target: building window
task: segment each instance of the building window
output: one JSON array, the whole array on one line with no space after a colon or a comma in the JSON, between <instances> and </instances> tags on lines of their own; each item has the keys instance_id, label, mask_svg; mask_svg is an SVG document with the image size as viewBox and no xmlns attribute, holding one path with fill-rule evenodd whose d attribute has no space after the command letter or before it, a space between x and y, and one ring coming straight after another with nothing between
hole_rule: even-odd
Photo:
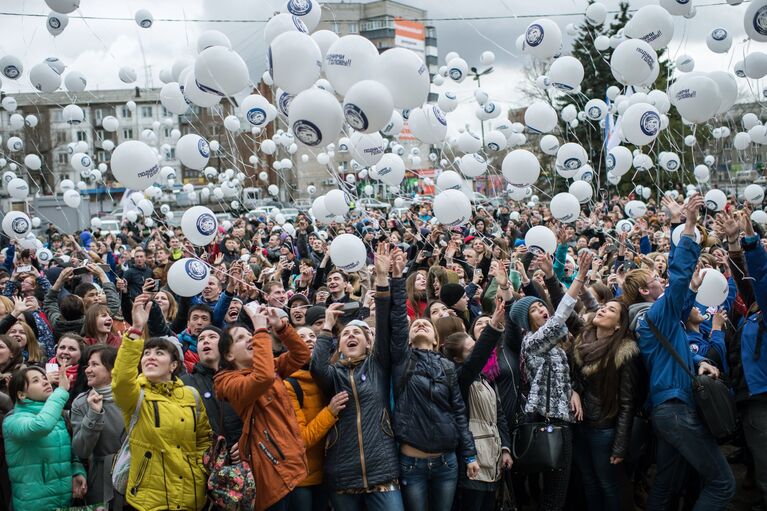
<instances>
[{"instance_id":1,"label":"building window","mask_svg":"<svg viewBox=\"0 0 767 511\"><path fill-rule=\"evenodd\" d=\"M160 107L162 108L161 113L162 117L170 117L174 114L171 114L164 106Z\"/></svg>"},{"instance_id":2,"label":"building window","mask_svg":"<svg viewBox=\"0 0 767 511\"><path fill-rule=\"evenodd\" d=\"M63 122L63 113L62 109L53 109L52 117L53 121L54 122L58 123Z\"/></svg>"},{"instance_id":3,"label":"building window","mask_svg":"<svg viewBox=\"0 0 767 511\"><path fill-rule=\"evenodd\" d=\"M132 139L133 139L133 130L131 129L123 129L122 131L123 139L127 140Z\"/></svg>"},{"instance_id":4,"label":"building window","mask_svg":"<svg viewBox=\"0 0 767 511\"><path fill-rule=\"evenodd\" d=\"M95 118L96 122L100 123L102 121L103 117L103 110L99 108L95 110Z\"/></svg>"},{"instance_id":5,"label":"building window","mask_svg":"<svg viewBox=\"0 0 767 511\"><path fill-rule=\"evenodd\" d=\"M141 117L144 118L149 118L153 117L153 110L152 106L141 106L141 111L140 109Z\"/></svg>"},{"instance_id":6,"label":"building window","mask_svg":"<svg viewBox=\"0 0 767 511\"><path fill-rule=\"evenodd\" d=\"M68 132L66 131L56 131L55 134L55 145L58 145L57 146L66 144L68 140Z\"/></svg>"},{"instance_id":7,"label":"building window","mask_svg":"<svg viewBox=\"0 0 767 511\"><path fill-rule=\"evenodd\" d=\"M127 106L122 106L121 111L122 117L125 118L132 118L132 114L131 110L129 110Z\"/></svg>"},{"instance_id":8,"label":"building window","mask_svg":"<svg viewBox=\"0 0 767 511\"><path fill-rule=\"evenodd\" d=\"M98 141L102 141L106 139L106 134L105 130L101 129L97 129L95 133L96 138Z\"/></svg>"},{"instance_id":9,"label":"building window","mask_svg":"<svg viewBox=\"0 0 767 511\"><path fill-rule=\"evenodd\" d=\"M59 164L63 164L65 165L69 163L69 157L68 153L58 153L58 162Z\"/></svg>"},{"instance_id":10,"label":"building window","mask_svg":"<svg viewBox=\"0 0 767 511\"><path fill-rule=\"evenodd\" d=\"M163 134L164 138L170 138L171 136L171 128L165 127L163 130Z\"/></svg>"},{"instance_id":11,"label":"building window","mask_svg":"<svg viewBox=\"0 0 767 511\"><path fill-rule=\"evenodd\" d=\"M171 147L166 153L167 157L165 158L168 160L175 160L176 158L175 147Z\"/></svg>"},{"instance_id":12,"label":"building window","mask_svg":"<svg viewBox=\"0 0 767 511\"><path fill-rule=\"evenodd\" d=\"M109 159L110 154L106 151L102 150L98 150L96 154L97 161L100 163L108 162L110 158Z\"/></svg>"},{"instance_id":13,"label":"building window","mask_svg":"<svg viewBox=\"0 0 767 511\"><path fill-rule=\"evenodd\" d=\"M358 24L355 22L350 22L348 25L348 32L354 34L358 32Z\"/></svg>"},{"instance_id":14,"label":"building window","mask_svg":"<svg viewBox=\"0 0 767 511\"><path fill-rule=\"evenodd\" d=\"M84 131L78 131L77 134L77 140L80 141L87 141L87 133Z\"/></svg>"},{"instance_id":15,"label":"building window","mask_svg":"<svg viewBox=\"0 0 767 511\"><path fill-rule=\"evenodd\" d=\"M331 25L331 30L335 33L340 33L340 27L339 23L335 22L334 21Z\"/></svg>"}]
</instances>

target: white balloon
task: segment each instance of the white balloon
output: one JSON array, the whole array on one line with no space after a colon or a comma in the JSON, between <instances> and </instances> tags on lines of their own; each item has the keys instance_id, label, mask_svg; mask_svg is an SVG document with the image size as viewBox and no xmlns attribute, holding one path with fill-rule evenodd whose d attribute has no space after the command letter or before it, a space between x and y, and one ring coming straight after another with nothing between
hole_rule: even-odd
<instances>
[{"instance_id":1,"label":"white balloon","mask_svg":"<svg viewBox=\"0 0 767 511\"><path fill-rule=\"evenodd\" d=\"M312 147L320 146L336 138L342 127L344 120L343 111L339 103L332 94L321 89L312 88L301 92L293 100L290 107L289 124L295 137L303 144Z\"/></svg>"},{"instance_id":2,"label":"white balloon","mask_svg":"<svg viewBox=\"0 0 767 511\"><path fill-rule=\"evenodd\" d=\"M329 213L338 216L344 216L350 211L349 197L343 190L335 189L327 193L324 199L324 204Z\"/></svg>"},{"instance_id":3,"label":"white balloon","mask_svg":"<svg viewBox=\"0 0 767 511\"><path fill-rule=\"evenodd\" d=\"M393 101L394 107L401 109L408 109L417 107L427 102L430 86L429 71L422 58L410 49L394 47L385 51L379 56L376 66L376 80L380 82L390 91Z\"/></svg>"},{"instance_id":4,"label":"white balloon","mask_svg":"<svg viewBox=\"0 0 767 511\"><path fill-rule=\"evenodd\" d=\"M384 153L383 138L380 133L376 132L368 134L358 132L354 132L350 138L351 154L356 161L366 167L376 164L380 160Z\"/></svg>"},{"instance_id":5,"label":"white balloon","mask_svg":"<svg viewBox=\"0 0 767 511\"><path fill-rule=\"evenodd\" d=\"M724 303L729 293L729 285L727 280L722 273L715 269L711 268L704 268L701 272L703 277L696 296L696 302L707 307L718 307Z\"/></svg>"},{"instance_id":6,"label":"white balloon","mask_svg":"<svg viewBox=\"0 0 767 511\"><path fill-rule=\"evenodd\" d=\"M144 28L150 28L152 25L154 20L153 16L149 10L145 9L140 9L135 12L134 18L139 27Z\"/></svg>"},{"instance_id":7,"label":"white balloon","mask_svg":"<svg viewBox=\"0 0 767 511\"><path fill-rule=\"evenodd\" d=\"M492 65L495 61L495 54L491 51L487 50L482 52L480 56L480 63L484 65Z\"/></svg>"},{"instance_id":8,"label":"white balloon","mask_svg":"<svg viewBox=\"0 0 767 511\"><path fill-rule=\"evenodd\" d=\"M575 195L566 192L564 193L559 193L551 199L550 208L552 215L561 222L568 223L576 222L580 214L580 201Z\"/></svg>"},{"instance_id":9,"label":"white balloon","mask_svg":"<svg viewBox=\"0 0 767 511\"><path fill-rule=\"evenodd\" d=\"M524 118L527 129L534 133L547 133L553 130L557 124L557 113L548 103L541 101L537 101L528 106L525 111Z\"/></svg>"},{"instance_id":10,"label":"white balloon","mask_svg":"<svg viewBox=\"0 0 767 511\"><path fill-rule=\"evenodd\" d=\"M529 229L525 236L525 245L530 252L536 255L544 253L550 255L555 252L557 245L557 239L555 234L549 227L538 225Z\"/></svg>"},{"instance_id":11,"label":"white balloon","mask_svg":"<svg viewBox=\"0 0 767 511\"><path fill-rule=\"evenodd\" d=\"M337 236L332 242L329 250L332 263L337 268L346 272L356 272L361 270L366 266L367 260L367 250L362 240L358 237L352 234L344 234Z\"/></svg>"},{"instance_id":12,"label":"white balloon","mask_svg":"<svg viewBox=\"0 0 767 511\"><path fill-rule=\"evenodd\" d=\"M218 220L209 208L202 206L195 206L185 211L181 219L181 225L182 231L186 237L193 245L201 247L209 245L215 238L218 228Z\"/></svg>"},{"instance_id":13,"label":"white balloon","mask_svg":"<svg viewBox=\"0 0 767 511\"><path fill-rule=\"evenodd\" d=\"M633 158L630 150L622 146L616 146L609 151L606 160L606 167L608 172L611 172L614 176L619 177L627 173L631 167Z\"/></svg>"},{"instance_id":14,"label":"white balloon","mask_svg":"<svg viewBox=\"0 0 767 511\"><path fill-rule=\"evenodd\" d=\"M12 55L6 55L0 59L0 71L4 76L10 80L17 80L23 73L23 65L20 59Z\"/></svg>"},{"instance_id":15,"label":"white balloon","mask_svg":"<svg viewBox=\"0 0 767 511\"><path fill-rule=\"evenodd\" d=\"M540 59L547 59L553 57L560 51L562 44L562 36L561 31L557 23L550 19L546 18L541 18L528 25L524 35L523 44L524 42L523 50L533 56Z\"/></svg>"},{"instance_id":16,"label":"white balloon","mask_svg":"<svg viewBox=\"0 0 767 511\"><path fill-rule=\"evenodd\" d=\"M394 104L392 95L384 84L374 80L361 80L350 87L343 100L343 110L346 121L354 130L365 133L373 133L385 128L390 121L394 110Z\"/></svg>"},{"instance_id":17,"label":"white balloon","mask_svg":"<svg viewBox=\"0 0 767 511\"><path fill-rule=\"evenodd\" d=\"M598 2L594 2L588 6L585 12L586 20L592 25L600 25L604 23L606 19L607 14L607 10L604 4Z\"/></svg>"},{"instance_id":18,"label":"white balloon","mask_svg":"<svg viewBox=\"0 0 767 511\"><path fill-rule=\"evenodd\" d=\"M404 122L402 116L399 112L395 110L392 114L392 116L388 124L380 131L383 135L392 137L398 135L401 131L404 125Z\"/></svg>"},{"instance_id":19,"label":"white balloon","mask_svg":"<svg viewBox=\"0 0 767 511\"><path fill-rule=\"evenodd\" d=\"M594 98L588 101L584 107L584 111L586 114L587 118L593 121L598 121L604 119L608 113L608 108L606 104L603 100Z\"/></svg>"},{"instance_id":20,"label":"white balloon","mask_svg":"<svg viewBox=\"0 0 767 511\"><path fill-rule=\"evenodd\" d=\"M620 43L613 52L610 60L611 70L613 75L617 81L624 85L639 85L645 82L651 76L653 69L657 64L657 55L654 49L647 43L640 39L629 39Z\"/></svg>"},{"instance_id":21,"label":"white balloon","mask_svg":"<svg viewBox=\"0 0 767 511\"><path fill-rule=\"evenodd\" d=\"M458 104L458 100L456 95L451 91L446 90L439 93L437 103L442 111L448 113L453 111L457 108Z\"/></svg>"},{"instance_id":22,"label":"white balloon","mask_svg":"<svg viewBox=\"0 0 767 511\"><path fill-rule=\"evenodd\" d=\"M231 96L243 90L248 85L249 79L247 65L236 51L221 46L215 46L206 49L199 54L194 63L194 74L197 85L202 91L221 96Z\"/></svg>"},{"instance_id":23,"label":"white balloon","mask_svg":"<svg viewBox=\"0 0 767 511\"><path fill-rule=\"evenodd\" d=\"M677 16L686 16L690 14L692 10L693 4L688 0L660 0L659 2L660 6L667 10L671 14Z\"/></svg>"},{"instance_id":24,"label":"white balloon","mask_svg":"<svg viewBox=\"0 0 767 511\"><path fill-rule=\"evenodd\" d=\"M491 152L496 152L501 151L507 147L507 140L504 134L497 130L492 130L486 134L484 144L487 150Z\"/></svg>"},{"instance_id":25,"label":"white balloon","mask_svg":"<svg viewBox=\"0 0 767 511\"><path fill-rule=\"evenodd\" d=\"M335 33L329 30L320 30L312 33L311 36L314 39L321 51L323 63L328 50L332 45L335 42L339 39L339 36Z\"/></svg>"},{"instance_id":26,"label":"white balloon","mask_svg":"<svg viewBox=\"0 0 767 511\"><path fill-rule=\"evenodd\" d=\"M25 238L31 231L32 226L29 218L25 213L16 211L11 211L6 213L2 222L2 227L5 234L12 239L16 239L19 240Z\"/></svg>"},{"instance_id":27,"label":"white balloon","mask_svg":"<svg viewBox=\"0 0 767 511\"><path fill-rule=\"evenodd\" d=\"M660 132L661 121L659 112L655 107L647 103L638 103L632 105L624 112L621 123L621 128L623 136L629 143L638 146L646 145L655 140Z\"/></svg>"},{"instance_id":28,"label":"white balloon","mask_svg":"<svg viewBox=\"0 0 767 511\"><path fill-rule=\"evenodd\" d=\"M45 62L37 64L30 69L29 78L31 84L39 91L46 93L51 93L57 90L61 85L62 80L60 75Z\"/></svg>"},{"instance_id":29,"label":"white balloon","mask_svg":"<svg viewBox=\"0 0 767 511\"><path fill-rule=\"evenodd\" d=\"M559 141L556 136L549 134L542 136L539 143L540 148L543 152L548 155L555 155L559 149L560 145Z\"/></svg>"},{"instance_id":30,"label":"white balloon","mask_svg":"<svg viewBox=\"0 0 767 511\"><path fill-rule=\"evenodd\" d=\"M142 142L129 140L122 143L114 149L111 159L111 166L112 172L116 179L127 188L134 189L145 189L153 183L160 169L157 160L157 155L149 146Z\"/></svg>"},{"instance_id":31,"label":"white balloon","mask_svg":"<svg viewBox=\"0 0 767 511\"><path fill-rule=\"evenodd\" d=\"M628 234L632 230L634 225L631 221L626 219L621 219L616 224L616 231L620 233L624 233Z\"/></svg>"},{"instance_id":32,"label":"white balloon","mask_svg":"<svg viewBox=\"0 0 767 511\"><path fill-rule=\"evenodd\" d=\"M274 184L270 185L269 184L268 190L269 194L273 196L277 196L279 193L279 188Z\"/></svg>"},{"instance_id":33,"label":"white balloon","mask_svg":"<svg viewBox=\"0 0 767 511\"><path fill-rule=\"evenodd\" d=\"M79 125L84 119L84 114L83 110L79 106L74 104L71 104L64 107L62 114L64 119L67 123L75 125Z\"/></svg>"},{"instance_id":34,"label":"white balloon","mask_svg":"<svg viewBox=\"0 0 767 511\"><path fill-rule=\"evenodd\" d=\"M180 85L176 82L170 82L163 86L160 91L160 100L165 109L174 114L179 115L185 114L189 107L183 94ZM113 117L109 116L113 119L118 120ZM102 123L103 124L106 119L106 117Z\"/></svg>"},{"instance_id":35,"label":"white balloon","mask_svg":"<svg viewBox=\"0 0 767 511\"><path fill-rule=\"evenodd\" d=\"M381 158L375 167L377 173L378 179L382 181L389 186L398 186L404 178L406 171L405 163L399 155L391 153L386 153Z\"/></svg>"},{"instance_id":36,"label":"white balloon","mask_svg":"<svg viewBox=\"0 0 767 511\"><path fill-rule=\"evenodd\" d=\"M448 62L447 69L447 75L449 78L457 83L461 83L465 79L468 74L469 69L466 61L459 57L457 57Z\"/></svg>"},{"instance_id":37,"label":"white balloon","mask_svg":"<svg viewBox=\"0 0 767 511\"><path fill-rule=\"evenodd\" d=\"M716 27L707 34L706 43L710 51L716 53L726 53L730 50L733 41L731 33L725 27Z\"/></svg>"},{"instance_id":38,"label":"white balloon","mask_svg":"<svg viewBox=\"0 0 767 511\"><path fill-rule=\"evenodd\" d=\"M450 189L442 191L434 198L433 207L434 214L440 224L449 227L464 225L470 221L472 209L471 203L468 197L459 190Z\"/></svg>"},{"instance_id":39,"label":"white balloon","mask_svg":"<svg viewBox=\"0 0 767 511\"><path fill-rule=\"evenodd\" d=\"M435 105L426 104L421 107L414 108L410 112L408 123L412 135L425 144L435 144L444 141L447 131L447 120L445 115L439 107Z\"/></svg>"},{"instance_id":40,"label":"white balloon","mask_svg":"<svg viewBox=\"0 0 767 511\"><path fill-rule=\"evenodd\" d=\"M744 132L740 132L735 135L733 142L733 146L738 150L745 150L751 143L751 139L749 134Z\"/></svg>"},{"instance_id":41,"label":"white balloon","mask_svg":"<svg viewBox=\"0 0 767 511\"><path fill-rule=\"evenodd\" d=\"M651 47L656 50L666 47L673 37L674 31L674 23L671 14L665 9L657 5L645 5L635 12L624 28L624 32L627 37L636 39L640 39L650 44Z\"/></svg>"},{"instance_id":42,"label":"white balloon","mask_svg":"<svg viewBox=\"0 0 767 511\"><path fill-rule=\"evenodd\" d=\"M574 57L570 56L564 56L554 60L549 69L548 76L553 86L561 90L570 91L575 89L580 86L584 76L584 68L580 61Z\"/></svg>"},{"instance_id":43,"label":"white balloon","mask_svg":"<svg viewBox=\"0 0 767 511\"><path fill-rule=\"evenodd\" d=\"M558 149L556 161L555 165L557 173L563 177L570 178L574 177L577 173L588 161L588 155L585 150L580 144L570 142L564 144Z\"/></svg>"},{"instance_id":44,"label":"white balloon","mask_svg":"<svg viewBox=\"0 0 767 511\"><path fill-rule=\"evenodd\" d=\"M755 184L749 184L745 189L743 193L744 198L750 203L754 205L761 205L764 199L765 194L764 190L761 185Z\"/></svg>"},{"instance_id":45,"label":"white balloon","mask_svg":"<svg viewBox=\"0 0 767 511\"><path fill-rule=\"evenodd\" d=\"M26 199L29 193L29 186L25 180L17 177L10 180L6 185L6 189L12 199L18 201Z\"/></svg>"},{"instance_id":46,"label":"white balloon","mask_svg":"<svg viewBox=\"0 0 767 511\"><path fill-rule=\"evenodd\" d=\"M536 156L528 150L518 149L508 153L502 163L502 172L506 180L511 184L520 187L529 186L535 183L540 175L540 164Z\"/></svg>"},{"instance_id":47,"label":"white balloon","mask_svg":"<svg viewBox=\"0 0 767 511\"><path fill-rule=\"evenodd\" d=\"M744 17L744 26L747 36L753 40L759 42L767 42L767 22L765 19L765 12L767 12L767 0L752 0L746 10Z\"/></svg>"},{"instance_id":48,"label":"white balloon","mask_svg":"<svg viewBox=\"0 0 767 511\"><path fill-rule=\"evenodd\" d=\"M67 190L63 195L63 200L66 205L72 208L76 208L80 205L81 201L81 196L77 190Z\"/></svg>"},{"instance_id":49,"label":"white balloon","mask_svg":"<svg viewBox=\"0 0 767 511\"><path fill-rule=\"evenodd\" d=\"M112 116L107 116L102 119L102 127L108 132L115 132L119 127L119 121L116 117ZM162 92L161 95L162 97Z\"/></svg>"},{"instance_id":50,"label":"white balloon","mask_svg":"<svg viewBox=\"0 0 767 511\"><path fill-rule=\"evenodd\" d=\"M341 37L329 47L325 56L324 68L327 78L338 93L343 96L354 83L377 75L379 55L376 47L367 38L353 34Z\"/></svg>"},{"instance_id":51,"label":"white balloon","mask_svg":"<svg viewBox=\"0 0 767 511\"><path fill-rule=\"evenodd\" d=\"M124 83L129 84L134 83L137 79L137 72L133 68L126 66L119 68L118 75L119 79Z\"/></svg>"},{"instance_id":52,"label":"white balloon","mask_svg":"<svg viewBox=\"0 0 767 511\"><path fill-rule=\"evenodd\" d=\"M42 166L42 162L39 156L35 154L27 154L24 159L24 163L27 168L31 170L39 170Z\"/></svg>"},{"instance_id":53,"label":"white balloon","mask_svg":"<svg viewBox=\"0 0 767 511\"><path fill-rule=\"evenodd\" d=\"M180 160L183 165L195 170L203 170L208 163L210 156L210 147L207 141L198 135L190 133L180 138L176 144L176 157Z\"/></svg>"},{"instance_id":54,"label":"white balloon","mask_svg":"<svg viewBox=\"0 0 767 511\"><path fill-rule=\"evenodd\" d=\"M206 30L199 35L197 39L197 53L200 53L206 49L213 46L222 46L227 48L231 48L231 42L227 36L221 32L216 30Z\"/></svg>"},{"instance_id":55,"label":"white balloon","mask_svg":"<svg viewBox=\"0 0 767 511\"><path fill-rule=\"evenodd\" d=\"M176 294L183 297L191 297L201 293L207 284L209 277L209 270L207 265L197 258L182 258L173 263L168 271L167 280L169 288Z\"/></svg>"},{"instance_id":56,"label":"white balloon","mask_svg":"<svg viewBox=\"0 0 767 511\"><path fill-rule=\"evenodd\" d=\"M710 178L710 169L705 165L697 165L694 169L693 173L698 183L707 183Z\"/></svg>"},{"instance_id":57,"label":"white balloon","mask_svg":"<svg viewBox=\"0 0 767 511\"><path fill-rule=\"evenodd\" d=\"M473 178L485 174L487 167L487 161L480 154L474 153L463 155L459 162L459 166L462 173L468 178Z\"/></svg>"},{"instance_id":58,"label":"white balloon","mask_svg":"<svg viewBox=\"0 0 767 511\"><path fill-rule=\"evenodd\" d=\"M717 113L721 102L719 94L719 88L714 80L705 76L687 75L680 79L669 89L672 103L683 118L694 123L701 123L707 121Z\"/></svg>"},{"instance_id":59,"label":"white balloon","mask_svg":"<svg viewBox=\"0 0 767 511\"><path fill-rule=\"evenodd\" d=\"M297 31L305 33L309 32L307 27L300 17L292 15L288 13L281 13L272 17L267 23L264 29L264 36L267 46L279 35L287 31Z\"/></svg>"},{"instance_id":60,"label":"white balloon","mask_svg":"<svg viewBox=\"0 0 767 511\"><path fill-rule=\"evenodd\" d=\"M666 152L668 153L662 153L659 159L659 163L662 168L670 172L675 172L680 168L681 161L678 155L675 153Z\"/></svg>"},{"instance_id":61,"label":"white balloon","mask_svg":"<svg viewBox=\"0 0 767 511\"><path fill-rule=\"evenodd\" d=\"M50 34L55 37L61 34L66 28L68 26L69 18L66 14L51 11L48 15L46 25L46 27Z\"/></svg>"},{"instance_id":62,"label":"white balloon","mask_svg":"<svg viewBox=\"0 0 767 511\"><path fill-rule=\"evenodd\" d=\"M705 204L707 208L713 211L718 212L723 210L727 202L727 198L725 193L718 189L712 189L707 192L704 198Z\"/></svg>"},{"instance_id":63,"label":"white balloon","mask_svg":"<svg viewBox=\"0 0 767 511\"><path fill-rule=\"evenodd\" d=\"M442 172L437 178L436 183L437 188L441 190L446 190L451 189L456 190L460 190L463 184L463 180L457 172L450 170Z\"/></svg>"},{"instance_id":64,"label":"white balloon","mask_svg":"<svg viewBox=\"0 0 767 511\"><path fill-rule=\"evenodd\" d=\"M631 218L635 219L640 218L646 214L647 210L646 204L642 201L636 200L632 200L627 203L624 208L625 213Z\"/></svg>"},{"instance_id":65,"label":"white balloon","mask_svg":"<svg viewBox=\"0 0 767 511\"><path fill-rule=\"evenodd\" d=\"M268 50L269 71L276 86L291 94L296 94L312 86L320 76L322 61L322 54L316 42L308 34L297 31L288 31L277 36L271 43Z\"/></svg>"}]
</instances>

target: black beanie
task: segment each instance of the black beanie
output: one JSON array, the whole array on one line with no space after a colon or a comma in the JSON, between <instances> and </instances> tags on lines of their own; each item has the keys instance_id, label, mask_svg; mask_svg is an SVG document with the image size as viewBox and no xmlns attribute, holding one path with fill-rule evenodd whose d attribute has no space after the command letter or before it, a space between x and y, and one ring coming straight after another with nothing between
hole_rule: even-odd
<instances>
[{"instance_id":1,"label":"black beanie","mask_svg":"<svg viewBox=\"0 0 767 511\"><path fill-rule=\"evenodd\" d=\"M310 327L317 321L325 317L326 307L315 305L316 306L309 307L305 315L305 325Z\"/></svg>"},{"instance_id":2,"label":"black beanie","mask_svg":"<svg viewBox=\"0 0 767 511\"><path fill-rule=\"evenodd\" d=\"M465 294L464 287L459 284L455 283L448 283L443 285L440 291L440 299L446 306L451 307L457 303Z\"/></svg>"}]
</instances>

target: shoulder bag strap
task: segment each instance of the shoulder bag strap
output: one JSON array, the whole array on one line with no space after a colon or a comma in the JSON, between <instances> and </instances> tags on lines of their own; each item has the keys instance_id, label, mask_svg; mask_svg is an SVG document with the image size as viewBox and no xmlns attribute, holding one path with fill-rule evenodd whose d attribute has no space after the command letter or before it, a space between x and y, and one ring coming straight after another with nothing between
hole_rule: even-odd
<instances>
[{"instance_id":1,"label":"shoulder bag strap","mask_svg":"<svg viewBox=\"0 0 767 511\"><path fill-rule=\"evenodd\" d=\"M550 406L551 384L551 365L549 361L546 361L547 369L547 380L546 403L546 407L545 420L547 421L549 420Z\"/></svg>"},{"instance_id":2,"label":"shoulder bag strap","mask_svg":"<svg viewBox=\"0 0 767 511\"><path fill-rule=\"evenodd\" d=\"M129 428L126 436L130 436L133 430L138 419L139 414L144 398L144 390L142 387L140 390L139 397L137 402L136 407L133 413L129 424Z\"/></svg>"},{"instance_id":3,"label":"shoulder bag strap","mask_svg":"<svg viewBox=\"0 0 767 511\"><path fill-rule=\"evenodd\" d=\"M655 336L661 344L672 356L675 360L684 370L688 374L693 381L695 376L688 365L674 348L664 334L662 334L655 324L645 315L645 320Z\"/></svg>"},{"instance_id":4,"label":"shoulder bag strap","mask_svg":"<svg viewBox=\"0 0 767 511\"><path fill-rule=\"evenodd\" d=\"M288 377L284 379L290 384L293 389L297 399L299 406L299 408L303 408L304 398L303 390L300 384L296 378Z\"/></svg>"}]
</instances>

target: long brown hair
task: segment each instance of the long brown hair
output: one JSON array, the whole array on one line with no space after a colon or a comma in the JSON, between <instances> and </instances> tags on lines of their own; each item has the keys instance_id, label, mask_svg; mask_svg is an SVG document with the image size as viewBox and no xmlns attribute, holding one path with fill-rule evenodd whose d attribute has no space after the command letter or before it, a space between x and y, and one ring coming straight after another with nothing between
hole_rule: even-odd
<instances>
[{"instance_id":1,"label":"long brown hair","mask_svg":"<svg viewBox=\"0 0 767 511\"><path fill-rule=\"evenodd\" d=\"M417 319L423 317L420 311L419 303L422 303L426 301L428 294L428 274L423 270L419 270L409 275L405 283L407 299L415 313L415 318ZM427 279L427 285L426 294L417 297L415 286L416 277L422 271Z\"/></svg>"},{"instance_id":2,"label":"long brown hair","mask_svg":"<svg viewBox=\"0 0 767 511\"><path fill-rule=\"evenodd\" d=\"M609 345L607 352L598 363L598 368L593 377L597 383L598 391L598 397L602 405L602 410L606 417L612 417L617 414L619 404L618 400L619 374L617 359L618 352L622 349L626 342L634 342L629 326L629 309L621 300L611 300L605 303L618 303L620 312L618 327L605 342ZM574 350L578 350L584 336L596 336L597 327L593 323L593 314L587 321L575 342Z\"/></svg>"},{"instance_id":3,"label":"long brown hair","mask_svg":"<svg viewBox=\"0 0 767 511\"><path fill-rule=\"evenodd\" d=\"M111 316L109 309L106 305L98 304L94 304L89 307L85 314L83 332L85 337L92 338L97 338L98 336L96 325L96 321L101 312L105 312Z\"/></svg>"},{"instance_id":4,"label":"long brown hair","mask_svg":"<svg viewBox=\"0 0 767 511\"><path fill-rule=\"evenodd\" d=\"M28 355L27 358L28 362L35 363L41 363L46 362L45 353L39 344L36 336L31 326L24 321L17 321L17 323L21 325L25 333L26 339L26 350Z\"/></svg>"},{"instance_id":5,"label":"long brown hair","mask_svg":"<svg viewBox=\"0 0 767 511\"><path fill-rule=\"evenodd\" d=\"M439 299L439 296L435 294L433 283L437 280L444 286L448 281L448 274L446 268L436 265L429 268L427 276L427 296L429 300Z\"/></svg>"},{"instance_id":6,"label":"long brown hair","mask_svg":"<svg viewBox=\"0 0 767 511\"><path fill-rule=\"evenodd\" d=\"M434 324L439 348L441 349L444 343L449 336L455 333L466 333L464 322L456 316L450 315L438 319Z\"/></svg>"}]
</instances>

